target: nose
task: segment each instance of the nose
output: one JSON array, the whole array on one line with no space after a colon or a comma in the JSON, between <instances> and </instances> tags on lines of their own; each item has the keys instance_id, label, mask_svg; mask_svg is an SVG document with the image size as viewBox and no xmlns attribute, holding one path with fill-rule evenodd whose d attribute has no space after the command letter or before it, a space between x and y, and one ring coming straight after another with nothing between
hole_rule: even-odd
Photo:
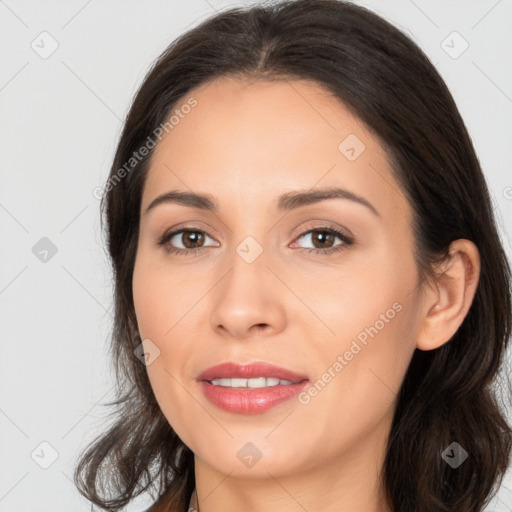
<instances>
[{"instance_id":1,"label":"nose","mask_svg":"<svg viewBox=\"0 0 512 512\"><path fill-rule=\"evenodd\" d=\"M284 329L286 318L284 302L286 291L283 285L275 276L276 270L271 271L267 266L269 258L264 250L253 262L248 262L234 250L229 262L230 268L211 293L212 306L210 319L212 329L223 336L239 340L243 340L253 336L272 335L280 332Z\"/></svg>"}]
</instances>

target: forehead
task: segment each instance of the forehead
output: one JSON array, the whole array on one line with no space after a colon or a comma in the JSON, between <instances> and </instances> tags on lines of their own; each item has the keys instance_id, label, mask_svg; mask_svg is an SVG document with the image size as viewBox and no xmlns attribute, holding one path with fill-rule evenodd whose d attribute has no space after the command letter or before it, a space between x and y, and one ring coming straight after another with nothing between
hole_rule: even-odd
<instances>
[{"instance_id":1,"label":"forehead","mask_svg":"<svg viewBox=\"0 0 512 512\"><path fill-rule=\"evenodd\" d=\"M252 81L223 77L193 89L175 105L171 113L174 123L155 148L145 186L143 205L147 205L153 196L170 188L206 192L220 198L220 202L243 196L243 201L270 201L274 196L289 190L308 189L318 186L343 186L363 195L383 209L396 208L407 209L404 198L392 175L387 155L379 141L349 109L328 91L314 82L300 80ZM183 108L187 105L195 104L192 108Z\"/></svg>"},{"instance_id":2,"label":"forehead","mask_svg":"<svg viewBox=\"0 0 512 512\"><path fill-rule=\"evenodd\" d=\"M238 147L260 160L271 151L275 157L284 152L288 161L295 155L299 161L303 153L319 149L323 150L330 149L328 155L338 157L340 150L339 145L344 135L354 134L360 140L360 150L363 146L373 153L380 150L378 142L359 119L348 110L345 105L319 84L304 80L253 81L223 77L195 88L174 107L174 123L157 148L155 158L161 152L178 150L183 143L196 144L201 143L201 152L188 157L200 157L213 152L217 154L227 149L222 156L226 159L231 154L239 155ZM193 98L196 104L192 109L187 108L184 115L185 105Z\"/></svg>"}]
</instances>

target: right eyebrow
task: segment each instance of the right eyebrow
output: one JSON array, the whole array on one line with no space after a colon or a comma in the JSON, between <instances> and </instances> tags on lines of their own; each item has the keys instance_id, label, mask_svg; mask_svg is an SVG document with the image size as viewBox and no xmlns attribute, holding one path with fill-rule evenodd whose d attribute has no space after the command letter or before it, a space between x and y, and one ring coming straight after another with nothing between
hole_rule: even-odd
<instances>
[{"instance_id":1,"label":"right eyebrow","mask_svg":"<svg viewBox=\"0 0 512 512\"><path fill-rule=\"evenodd\" d=\"M218 212L218 207L213 197L207 194L200 194L189 192L182 192L173 190L156 197L145 210L144 214L147 214L151 210L161 204L169 203L173 203L214 212Z\"/></svg>"}]
</instances>

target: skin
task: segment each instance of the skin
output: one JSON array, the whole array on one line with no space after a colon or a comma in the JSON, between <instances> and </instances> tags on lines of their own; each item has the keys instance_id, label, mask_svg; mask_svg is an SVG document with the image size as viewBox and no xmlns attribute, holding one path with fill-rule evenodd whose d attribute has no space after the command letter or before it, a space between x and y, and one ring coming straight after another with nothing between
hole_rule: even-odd
<instances>
[{"instance_id":1,"label":"skin","mask_svg":"<svg viewBox=\"0 0 512 512\"><path fill-rule=\"evenodd\" d=\"M150 352L156 346L161 353L146 367L157 400L168 422L195 455L196 488L201 512L260 511L389 511L378 503L382 493L380 474L398 392L415 349L432 350L447 342L462 322L474 296L480 269L479 253L472 241L456 240L435 284L420 286L414 257L410 206L392 174L387 158L376 137L334 97L317 84L306 81L251 82L223 77L190 92L176 108L193 96L199 103L159 141L153 155L142 197L139 239L133 279L133 292L139 332ZM261 414L245 415L219 410L204 397L195 378L206 368L225 361L249 362L266 361L307 375L312 384L318 381L366 327L373 326L394 305L402 308L355 354L307 404L293 398ZM344 199L328 199L286 212L277 212L276 201L280 194L334 186L343 187L371 202L379 216L360 203ZM211 194L220 207L216 214L180 204L164 203L144 213L155 197L171 190ZM337 236L322 240L317 233L327 226L352 234L355 242L332 254L308 253L308 249L344 244ZM167 245L202 249L194 255L172 255L155 241L174 226L192 230L175 236ZM365 144L365 150L352 162L337 146L351 133ZM247 236L252 236L264 251L250 264L235 251ZM262 453L260 461L248 468L236 454L249 441ZM206 234L202 242L193 237L198 229Z\"/></svg>"}]
</instances>

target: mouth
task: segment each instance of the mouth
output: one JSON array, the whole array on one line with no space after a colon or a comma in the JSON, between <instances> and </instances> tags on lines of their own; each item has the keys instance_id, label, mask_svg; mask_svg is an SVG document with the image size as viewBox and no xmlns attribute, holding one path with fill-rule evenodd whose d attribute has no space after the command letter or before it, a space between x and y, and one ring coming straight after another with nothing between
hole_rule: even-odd
<instances>
[{"instance_id":1,"label":"mouth","mask_svg":"<svg viewBox=\"0 0 512 512\"><path fill-rule=\"evenodd\" d=\"M272 377L256 377L251 379L239 378L217 378L207 382L212 385L233 388L244 388L259 389L267 387L272 387L280 385L289 385L296 384L302 381L295 381L295 382L284 379L280 379Z\"/></svg>"},{"instance_id":2,"label":"mouth","mask_svg":"<svg viewBox=\"0 0 512 512\"><path fill-rule=\"evenodd\" d=\"M271 364L259 362L245 365L231 362L211 367L201 373L197 378L202 391L205 396L213 405L228 412L242 414L255 414L264 412L288 400L299 393L308 385L309 379L304 375Z\"/></svg>"}]
</instances>

